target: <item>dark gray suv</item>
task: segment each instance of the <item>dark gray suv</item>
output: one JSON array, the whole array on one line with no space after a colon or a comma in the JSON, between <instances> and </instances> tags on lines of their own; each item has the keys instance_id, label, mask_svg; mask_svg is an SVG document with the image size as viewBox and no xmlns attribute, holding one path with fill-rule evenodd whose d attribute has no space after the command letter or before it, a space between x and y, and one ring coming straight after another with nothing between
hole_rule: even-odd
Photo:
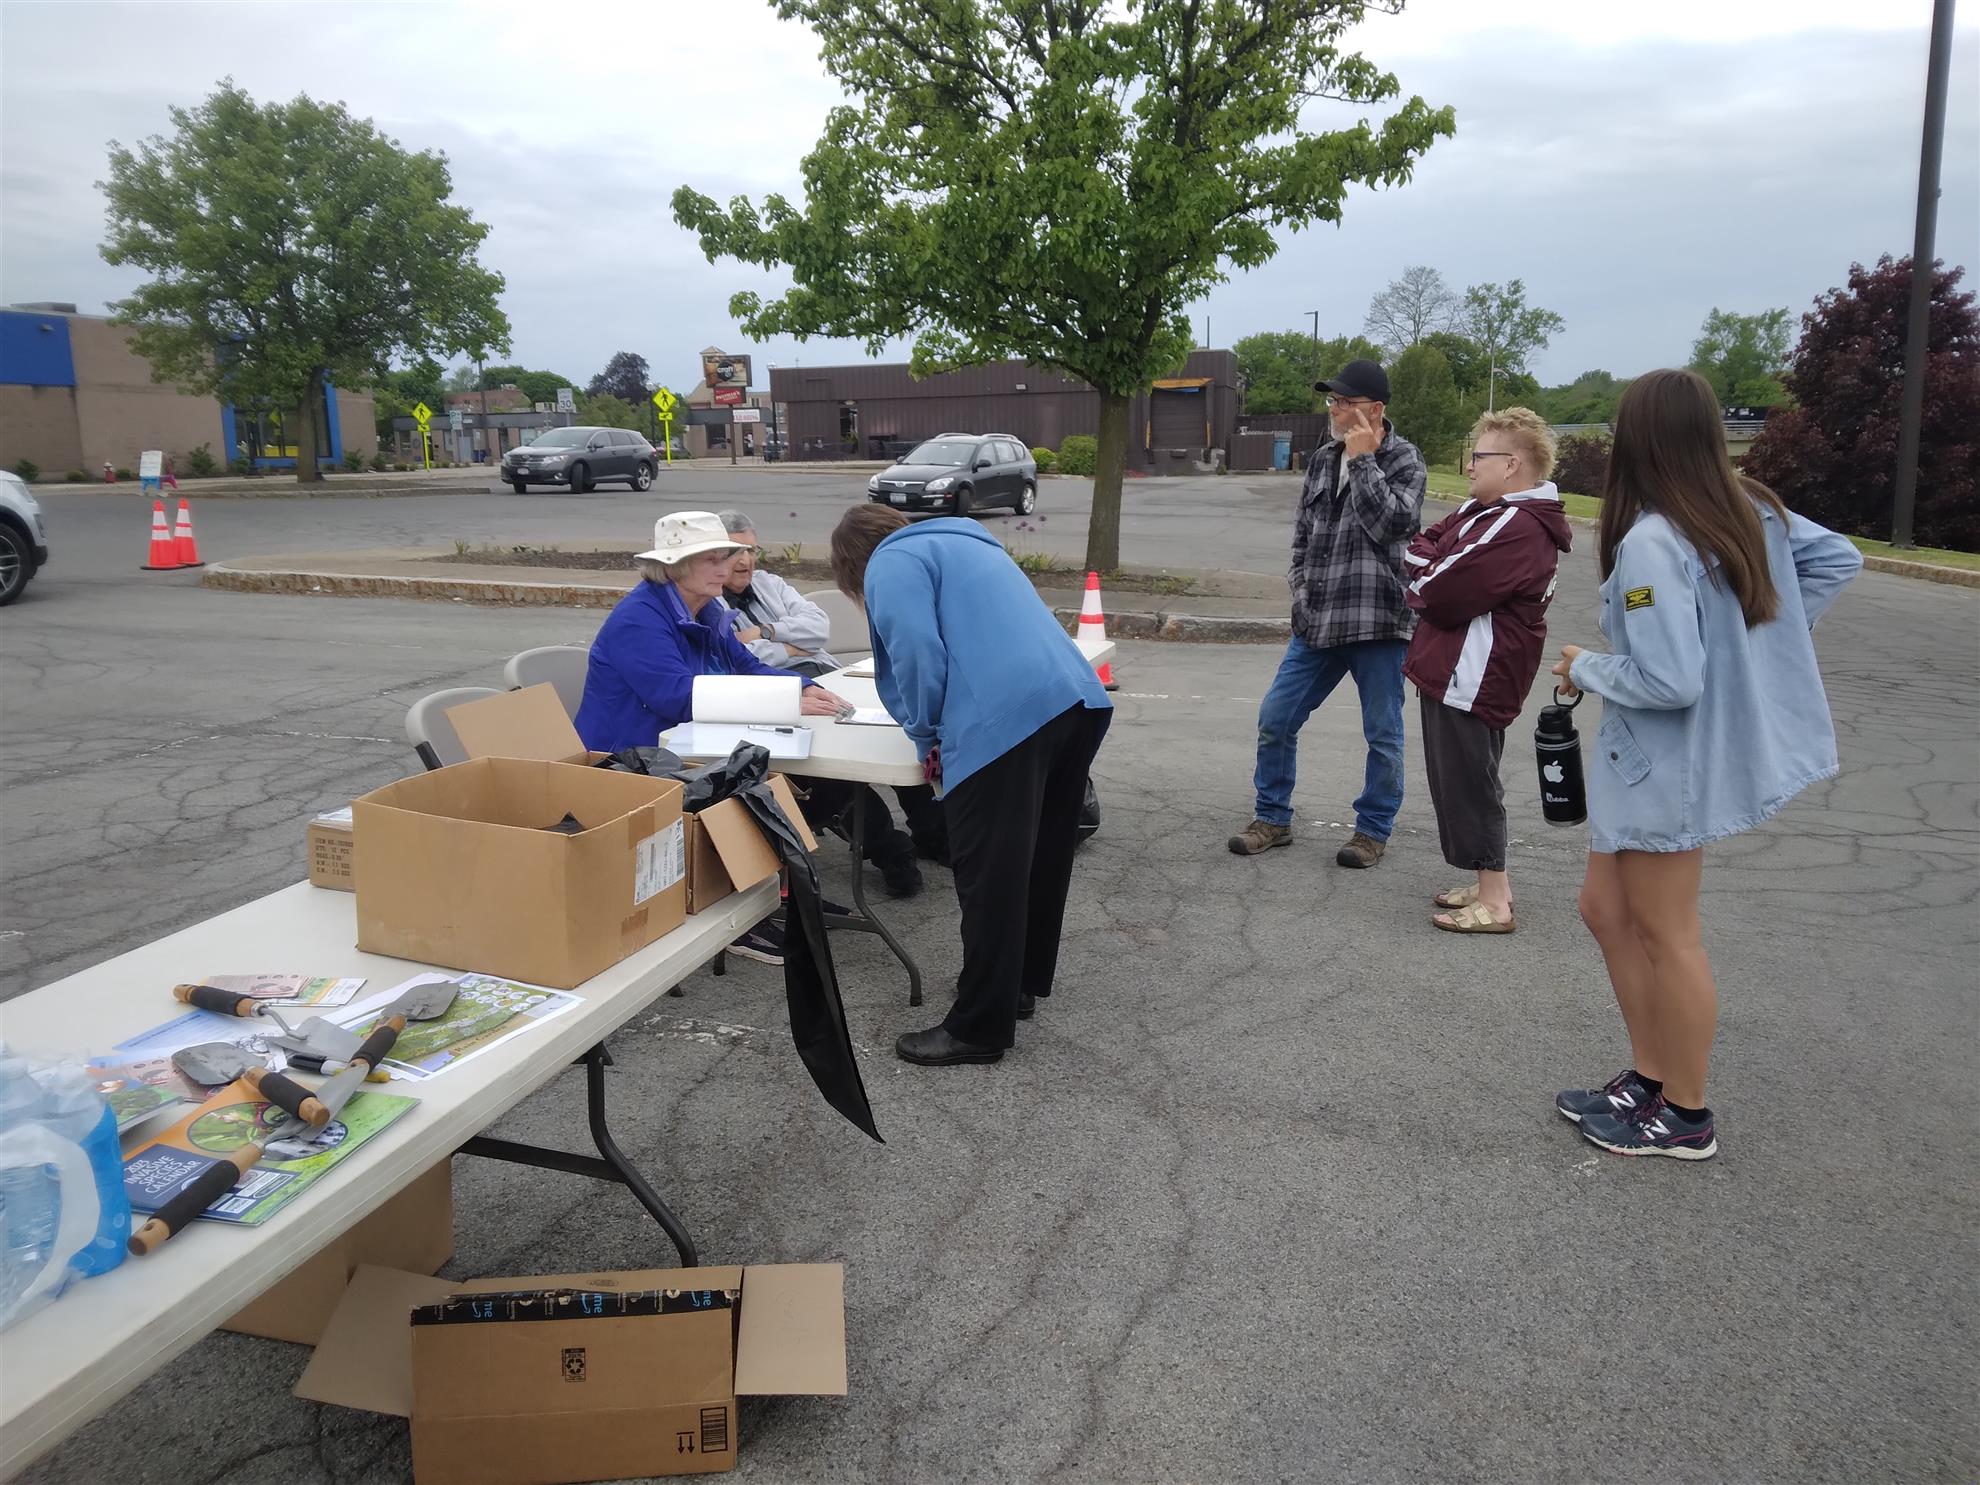
<instances>
[{"instance_id":1,"label":"dark gray suv","mask_svg":"<svg viewBox=\"0 0 1980 1485\"><path fill-rule=\"evenodd\" d=\"M868 482L869 499L909 511L937 511L963 517L976 510L1005 506L1021 514L1029 514L1036 508L1038 475L1035 460L1021 441L1012 436L951 433L928 440Z\"/></svg>"},{"instance_id":2,"label":"dark gray suv","mask_svg":"<svg viewBox=\"0 0 1980 1485\"><path fill-rule=\"evenodd\" d=\"M638 433L620 429L578 426L548 430L533 442L506 454L502 462L501 475L519 493L525 493L530 484L562 485L581 493L602 481L625 481L632 489L644 491L652 486L657 462L663 457Z\"/></svg>"}]
</instances>

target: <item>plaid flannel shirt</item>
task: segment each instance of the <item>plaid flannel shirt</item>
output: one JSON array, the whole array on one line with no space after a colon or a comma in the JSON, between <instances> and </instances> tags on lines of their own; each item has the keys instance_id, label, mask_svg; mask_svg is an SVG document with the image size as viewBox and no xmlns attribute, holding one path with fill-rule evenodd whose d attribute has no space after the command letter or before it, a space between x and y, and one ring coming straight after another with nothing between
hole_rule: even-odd
<instances>
[{"instance_id":1,"label":"plaid flannel shirt","mask_svg":"<svg viewBox=\"0 0 1980 1485\"><path fill-rule=\"evenodd\" d=\"M1331 435L1319 446L1308 465L1297 514L1289 581L1293 598L1291 629L1308 645L1321 648L1383 638L1410 638L1416 619L1407 602L1403 557L1408 543L1418 530L1428 471L1417 447L1398 436L1385 418L1383 441L1374 453L1345 460L1342 442Z\"/></svg>"}]
</instances>

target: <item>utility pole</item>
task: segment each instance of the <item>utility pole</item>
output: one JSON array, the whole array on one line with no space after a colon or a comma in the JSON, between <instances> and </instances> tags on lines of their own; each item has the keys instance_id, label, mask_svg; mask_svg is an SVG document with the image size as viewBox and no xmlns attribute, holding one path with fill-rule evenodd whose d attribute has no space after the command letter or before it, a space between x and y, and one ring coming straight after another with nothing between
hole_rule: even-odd
<instances>
[{"instance_id":1,"label":"utility pole","mask_svg":"<svg viewBox=\"0 0 1980 1485\"><path fill-rule=\"evenodd\" d=\"M487 420L488 416L486 396L487 392L484 359L477 355L477 382L479 389L480 413L480 440L483 450L491 449Z\"/></svg>"},{"instance_id":2,"label":"utility pole","mask_svg":"<svg viewBox=\"0 0 1980 1485\"><path fill-rule=\"evenodd\" d=\"M1934 249L1953 26L1954 0L1935 0L1929 52L1909 306L1891 544L1899 548L1912 548L1916 489L1934 263Z\"/></svg>"}]
</instances>

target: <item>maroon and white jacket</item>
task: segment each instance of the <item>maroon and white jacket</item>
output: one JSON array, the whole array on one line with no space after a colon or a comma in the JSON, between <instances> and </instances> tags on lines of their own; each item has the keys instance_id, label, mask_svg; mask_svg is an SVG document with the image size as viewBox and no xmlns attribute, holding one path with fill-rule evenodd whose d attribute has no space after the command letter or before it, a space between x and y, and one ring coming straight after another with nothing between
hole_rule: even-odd
<instances>
[{"instance_id":1,"label":"maroon and white jacket","mask_svg":"<svg viewBox=\"0 0 1980 1485\"><path fill-rule=\"evenodd\" d=\"M1554 593L1559 555L1571 547L1571 533L1555 485L1548 483L1486 506L1470 501L1414 538L1405 554L1407 601L1420 618L1405 659L1405 675L1427 695L1501 730L1518 717L1539 667L1546 634L1545 613Z\"/></svg>"}]
</instances>

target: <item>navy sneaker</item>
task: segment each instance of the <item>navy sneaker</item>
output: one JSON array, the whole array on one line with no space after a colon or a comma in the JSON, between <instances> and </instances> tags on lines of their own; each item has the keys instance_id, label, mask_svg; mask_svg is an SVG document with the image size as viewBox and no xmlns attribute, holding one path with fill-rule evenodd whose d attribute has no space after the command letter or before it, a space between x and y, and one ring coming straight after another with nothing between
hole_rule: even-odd
<instances>
[{"instance_id":1,"label":"navy sneaker","mask_svg":"<svg viewBox=\"0 0 1980 1485\"><path fill-rule=\"evenodd\" d=\"M761 923L733 942L729 947L728 952L772 966L782 966L784 962L785 942L784 926L773 917Z\"/></svg>"},{"instance_id":2,"label":"navy sneaker","mask_svg":"<svg viewBox=\"0 0 1980 1485\"><path fill-rule=\"evenodd\" d=\"M1634 1156L1667 1156L1684 1160L1705 1160L1717 1154L1713 1116L1708 1109L1696 1123L1677 1114L1659 1097L1632 1111L1627 1118L1593 1112L1582 1121L1581 1131L1586 1139L1613 1153Z\"/></svg>"},{"instance_id":3,"label":"navy sneaker","mask_svg":"<svg viewBox=\"0 0 1980 1485\"><path fill-rule=\"evenodd\" d=\"M1633 1067L1619 1074L1601 1089L1566 1090L1556 1095L1555 1106L1558 1113L1573 1122L1581 1123L1587 1115L1597 1113L1622 1118L1652 1100L1640 1075Z\"/></svg>"}]
</instances>

